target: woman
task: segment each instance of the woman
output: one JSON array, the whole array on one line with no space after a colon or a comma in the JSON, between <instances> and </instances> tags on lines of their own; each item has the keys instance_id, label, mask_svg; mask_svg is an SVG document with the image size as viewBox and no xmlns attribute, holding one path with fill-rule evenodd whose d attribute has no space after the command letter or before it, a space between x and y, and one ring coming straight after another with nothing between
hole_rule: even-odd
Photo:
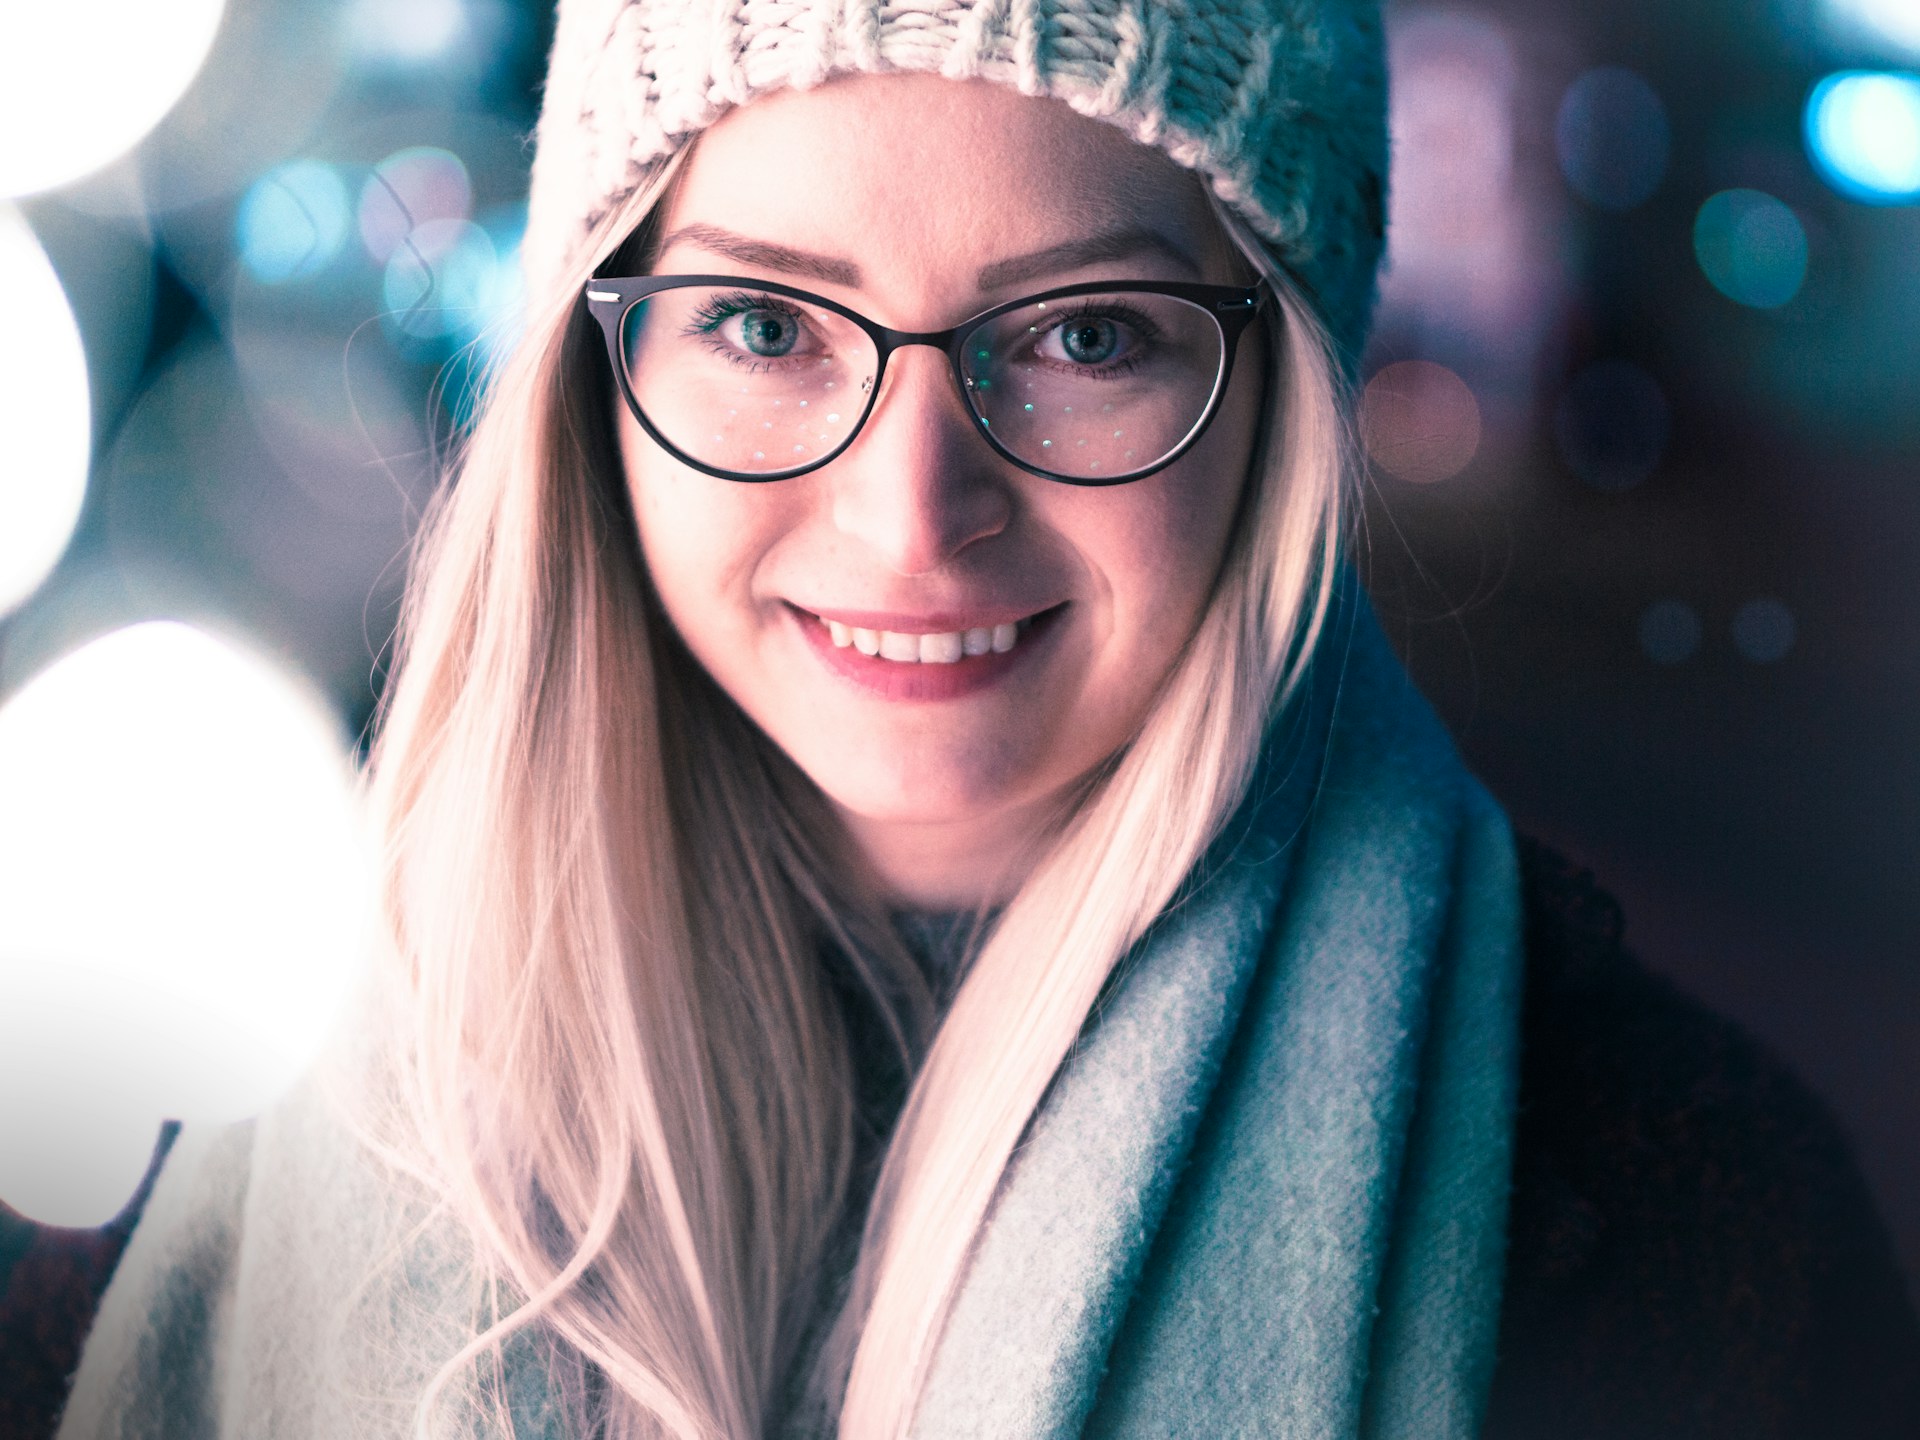
<instances>
[{"instance_id":1,"label":"woman","mask_svg":"<svg viewBox=\"0 0 1920 1440\"><path fill-rule=\"evenodd\" d=\"M1366 7L567 3L544 106L529 245L534 317L425 542L375 768L394 947L363 1043L258 1124L177 1145L101 1311L60 1433L110 1435L1473 1435L1487 1410L1512 1433L1868 1434L1912 1420L1913 1321L1871 1216L1822 1117L1746 1048L1631 971L1563 883L1521 880L1508 830L1391 661L1339 561L1349 469L1342 380L1360 346L1381 240L1384 98L1378 18Z\"/></svg>"}]
</instances>

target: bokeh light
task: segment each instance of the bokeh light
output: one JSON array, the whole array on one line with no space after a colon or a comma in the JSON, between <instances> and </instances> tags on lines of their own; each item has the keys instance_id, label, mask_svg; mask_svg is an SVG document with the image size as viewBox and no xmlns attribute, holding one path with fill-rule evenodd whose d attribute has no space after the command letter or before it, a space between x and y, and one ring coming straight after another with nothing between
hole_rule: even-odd
<instances>
[{"instance_id":1,"label":"bokeh light","mask_svg":"<svg viewBox=\"0 0 1920 1440\"><path fill-rule=\"evenodd\" d=\"M1454 357L1466 349L1485 355L1474 378L1497 389L1523 387L1533 364L1533 349L1550 313L1559 277L1540 258L1532 242L1535 195L1517 166L1517 62L1514 41L1503 27L1485 15L1445 9L1408 7L1390 27L1392 170L1390 186L1389 262L1382 278L1382 332L1407 324L1417 328L1419 353Z\"/></svg>"},{"instance_id":2,"label":"bokeh light","mask_svg":"<svg viewBox=\"0 0 1920 1440\"><path fill-rule=\"evenodd\" d=\"M409 66L426 65L445 53L467 30L468 17L462 0L355 0L346 13L347 34L354 50L363 57Z\"/></svg>"},{"instance_id":3,"label":"bokeh light","mask_svg":"<svg viewBox=\"0 0 1920 1440\"><path fill-rule=\"evenodd\" d=\"M257 279L267 284L279 284L316 275L328 267L339 253L353 225L353 211L347 187L336 166L313 160L298 160L276 167L253 184L242 200L236 217L236 242L242 264Z\"/></svg>"},{"instance_id":4,"label":"bokeh light","mask_svg":"<svg viewBox=\"0 0 1920 1440\"><path fill-rule=\"evenodd\" d=\"M1920 202L1920 76L1888 73L1846 72L1827 77L1813 91L1806 105L1804 131L1808 150L1822 176L1840 194L1867 203L1888 204Z\"/></svg>"},{"instance_id":5,"label":"bokeh light","mask_svg":"<svg viewBox=\"0 0 1920 1440\"><path fill-rule=\"evenodd\" d=\"M1913 0L1824 0L1829 20L1856 38L1891 46L1920 56L1920 5Z\"/></svg>"},{"instance_id":6,"label":"bokeh light","mask_svg":"<svg viewBox=\"0 0 1920 1440\"><path fill-rule=\"evenodd\" d=\"M1741 605L1734 615L1731 627L1732 638L1736 649L1745 659L1757 664L1772 664L1782 659L1793 649L1798 629L1793 613L1785 603L1775 598L1756 598Z\"/></svg>"},{"instance_id":7,"label":"bokeh light","mask_svg":"<svg viewBox=\"0 0 1920 1440\"><path fill-rule=\"evenodd\" d=\"M489 307L475 336L484 367L491 372L511 353L524 332L526 300L521 252L526 230L527 210L524 201L491 209L480 220L493 243L498 260L488 298Z\"/></svg>"},{"instance_id":8,"label":"bokeh light","mask_svg":"<svg viewBox=\"0 0 1920 1440\"><path fill-rule=\"evenodd\" d=\"M1450 369L1429 361L1403 361L1383 367L1366 385L1359 406L1360 429L1368 454L1379 468L1399 479L1415 483L1433 483L1453 477L1465 468L1478 450L1481 434L1480 410L1471 388Z\"/></svg>"},{"instance_id":9,"label":"bokeh light","mask_svg":"<svg viewBox=\"0 0 1920 1440\"><path fill-rule=\"evenodd\" d=\"M1614 359L1591 363L1576 374L1554 412L1554 435L1559 452L1569 468L1587 484L1605 491L1623 491L1643 481L1657 468L1666 448L1670 420L1668 403L1658 382L1642 368L1627 361Z\"/></svg>"},{"instance_id":10,"label":"bokeh light","mask_svg":"<svg viewBox=\"0 0 1920 1440\"><path fill-rule=\"evenodd\" d=\"M58 186L92 172L134 145L174 106L205 62L225 10L223 0L61 0L57 3L11 3L0 8L0 195L22 195Z\"/></svg>"},{"instance_id":11,"label":"bokeh light","mask_svg":"<svg viewBox=\"0 0 1920 1440\"><path fill-rule=\"evenodd\" d=\"M1655 602L1642 613L1638 628L1640 647L1650 660L1665 666L1674 666L1685 662L1698 651L1704 637L1704 628L1699 612L1684 602L1669 599Z\"/></svg>"},{"instance_id":12,"label":"bokeh light","mask_svg":"<svg viewBox=\"0 0 1920 1440\"><path fill-rule=\"evenodd\" d=\"M1558 112L1555 136L1561 169L1571 188L1591 204L1606 210L1625 211L1651 198L1666 173L1671 140L1665 108L1650 84L1637 73L1624 67L1608 66L1585 71L1566 91Z\"/></svg>"},{"instance_id":13,"label":"bokeh light","mask_svg":"<svg viewBox=\"0 0 1920 1440\"><path fill-rule=\"evenodd\" d=\"M372 872L340 729L306 689L269 664L182 623L148 622L117 631L76 650L41 673L0 709L0 994L0 1198L36 1219L87 1224L114 1211L140 1173L135 1168L118 1196L101 1193L111 1175L123 1176L137 1136L149 1145L162 1118L224 1122L259 1112L315 1060L357 979L370 933Z\"/></svg>"},{"instance_id":14,"label":"bokeh light","mask_svg":"<svg viewBox=\"0 0 1920 1440\"><path fill-rule=\"evenodd\" d=\"M413 146L393 153L377 165L362 189L358 219L360 234L370 258L383 266L420 226L436 221L465 221L471 216L472 190L466 166L455 154L435 146Z\"/></svg>"},{"instance_id":15,"label":"bokeh light","mask_svg":"<svg viewBox=\"0 0 1920 1440\"><path fill-rule=\"evenodd\" d=\"M442 397L455 424L463 428L470 424L493 375L518 340L524 325L524 283L518 254L525 227L524 204L493 208L478 224L452 220L430 221L416 229L408 244L394 251L386 266L382 286L382 325L398 354L420 363L446 362L441 372Z\"/></svg>"},{"instance_id":16,"label":"bokeh light","mask_svg":"<svg viewBox=\"0 0 1920 1440\"><path fill-rule=\"evenodd\" d=\"M501 282L501 265L491 237L480 227L464 220L435 220L415 229L410 244L392 252L383 279L383 297L391 324L403 334L424 338L459 334L470 338L481 331L493 309L495 293Z\"/></svg>"},{"instance_id":17,"label":"bokeh light","mask_svg":"<svg viewBox=\"0 0 1920 1440\"><path fill-rule=\"evenodd\" d=\"M61 283L37 238L14 206L0 205L0 378L0 433L6 437L7 460L0 468L0 616L17 604L41 582L65 548L81 509L87 481L91 443L91 415L89 382L82 342Z\"/></svg>"},{"instance_id":18,"label":"bokeh light","mask_svg":"<svg viewBox=\"0 0 1920 1440\"><path fill-rule=\"evenodd\" d=\"M1808 261L1808 244L1805 230L1791 208L1771 195L1751 189L1730 189L1711 196L1697 212L1693 237L1696 256L1705 276L1723 294L1742 305L1764 309L1777 308L1795 298L1804 282Z\"/></svg>"}]
</instances>

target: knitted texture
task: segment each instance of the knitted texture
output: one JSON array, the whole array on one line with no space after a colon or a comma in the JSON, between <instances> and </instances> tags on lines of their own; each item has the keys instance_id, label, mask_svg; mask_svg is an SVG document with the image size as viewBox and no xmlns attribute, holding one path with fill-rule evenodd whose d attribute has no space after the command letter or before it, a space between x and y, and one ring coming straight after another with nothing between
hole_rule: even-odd
<instances>
[{"instance_id":1,"label":"knitted texture","mask_svg":"<svg viewBox=\"0 0 1920 1440\"><path fill-rule=\"evenodd\" d=\"M841 73L920 72L990 80L1063 101L1082 114L1113 124L1205 177L1218 197L1244 217L1303 286L1349 358L1363 342L1382 245L1387 150L1384 45L1376 0L765 0L562 0L537 141L526 255L531 293L550 297L584 279L582 244L591 226L636 189L650 168L732 108L775 90L811 87Z\"/></svg>"}]
</instances>

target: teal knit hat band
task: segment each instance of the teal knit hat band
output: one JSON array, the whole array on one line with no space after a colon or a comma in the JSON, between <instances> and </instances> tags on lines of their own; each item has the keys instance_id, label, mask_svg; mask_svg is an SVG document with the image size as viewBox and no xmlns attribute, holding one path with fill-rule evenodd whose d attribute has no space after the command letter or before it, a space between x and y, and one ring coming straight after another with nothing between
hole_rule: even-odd
<instances>
[{"instance_id":1,"label":"teal knit hat band","mask_svg":"<svg viewBox=\"0 0 1920 1440\"><path fill-rule=\"evenodd\" d=\"M535 296L571 282L588 229L633 192L649 169L732 108L772 91L812 86L838 74L912 71L1000 82L1031 95L1059 98L1084 115L1113 124L1205 177L1220 199L1244 217L1306 291L1350 364L1364 341L1382 246L1387 147L1384 48L1378 7L1369 0L762 0L562 0L537 141L526 258Z\"/></svg>"}]
</instances>

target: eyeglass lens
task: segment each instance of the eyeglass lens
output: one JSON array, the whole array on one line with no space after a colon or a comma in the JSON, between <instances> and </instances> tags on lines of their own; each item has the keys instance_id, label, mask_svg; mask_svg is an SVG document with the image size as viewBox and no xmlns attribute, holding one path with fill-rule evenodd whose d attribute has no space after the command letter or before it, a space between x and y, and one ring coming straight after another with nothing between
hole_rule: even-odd
<instances>
[{"instance_id":1,"label":"eyeglass lens","mask_svg":"<svg viewBox=\"0 0 1920 1440\"><path fill-rule=\"evenodd\" d=\"M1109 480L1150 468L1182 445L1206 414L1225 359L1220 326L1203 306L1170 296L1122 291L1035 302L986 320L963 337L962 370L968 404L994 442L1025 464L1068 479ZM865 412L880 359L873 338L845 316L794 297L731 287L689 286L657 292L629 307L621 327L621 355L635 403L662 438L688 458L719 471L766 479L813 464L844 446Z\"/></svg>"}]
</instances>

